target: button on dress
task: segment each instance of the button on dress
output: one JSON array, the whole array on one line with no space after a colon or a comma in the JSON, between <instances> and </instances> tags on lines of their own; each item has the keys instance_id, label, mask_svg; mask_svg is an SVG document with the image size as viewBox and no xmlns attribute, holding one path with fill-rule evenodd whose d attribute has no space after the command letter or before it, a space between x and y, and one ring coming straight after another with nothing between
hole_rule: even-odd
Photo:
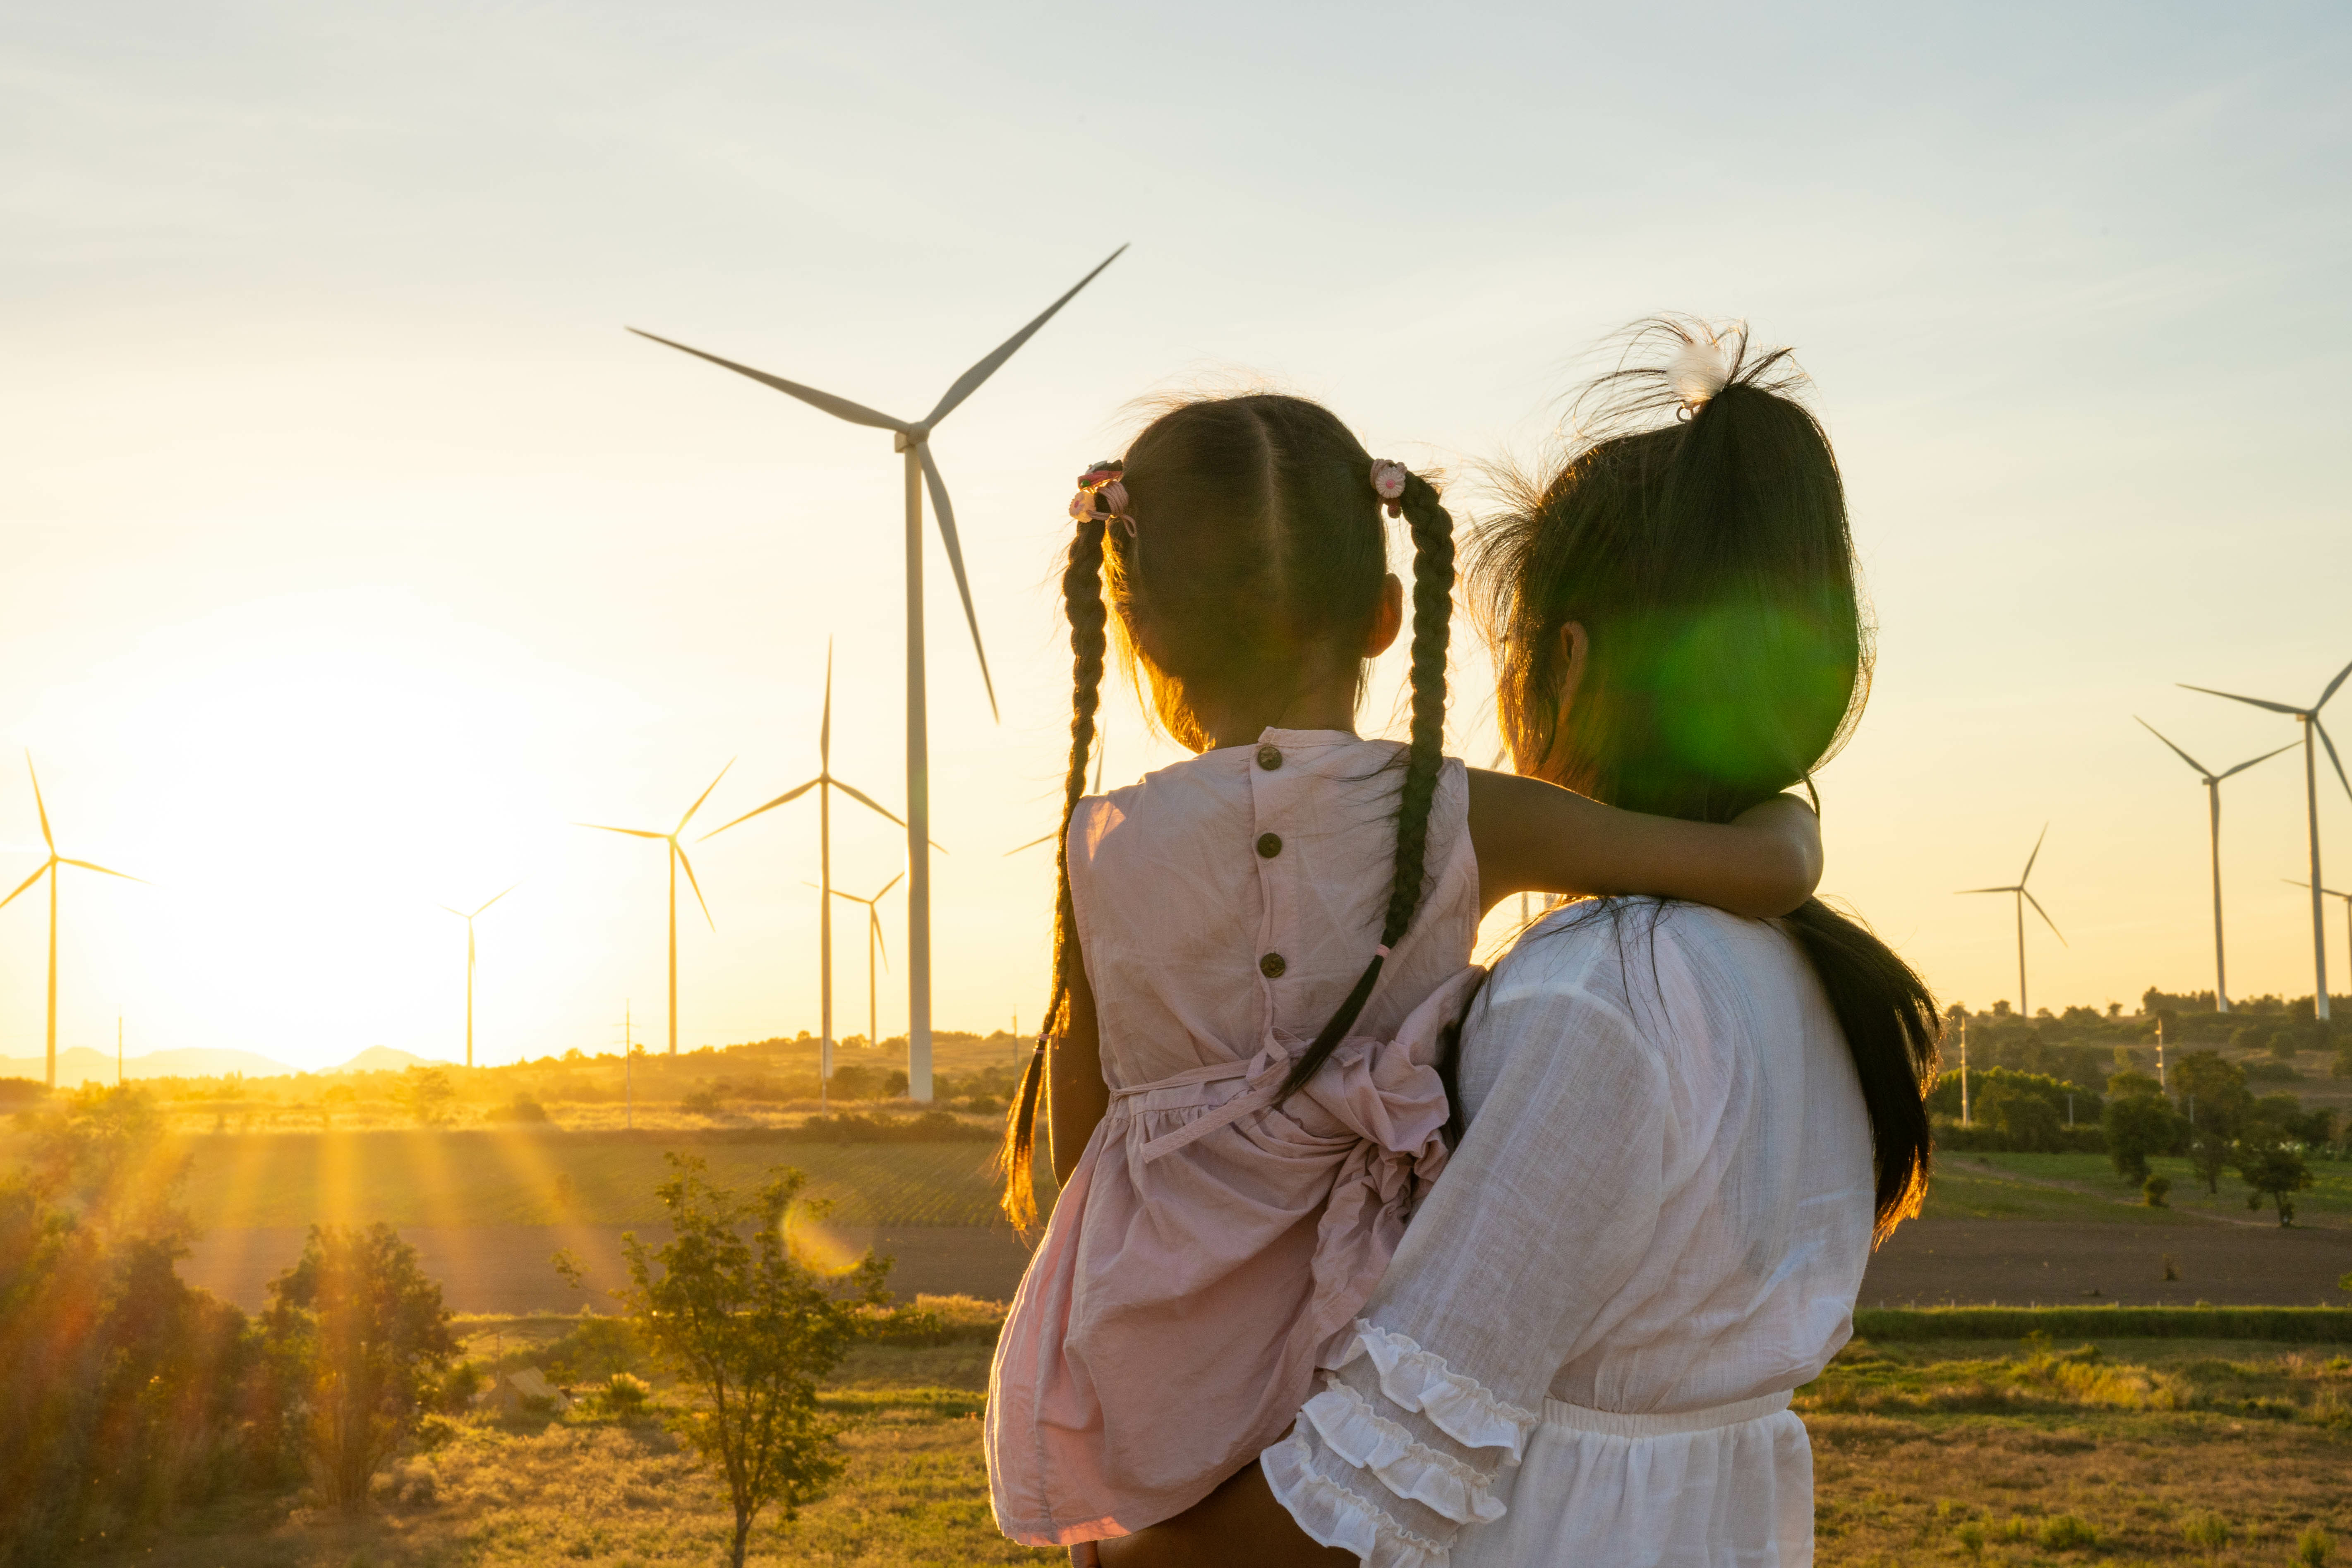
<instances>
[{"instance_id":1,"label":"button on dress","mask_svg":"<svg viewBox=\"0 0 2352 1568\"><path fill-rule=\"evenodd\" d=\"M1442 1029L1463 1014L1483 973L1468 963L1480 912L1464 764L1446 760L1433 801L1422 901L1350 1035L1309 1085L1277 1108L1279 1084L1370 963L1390 894L1405 747L1338 731L1265 731L1257 746L1213 750L1078 805L1067 837L1073 903L1096 1005L1110 1105L1060 1197L998 1343L986 1419L992 1502L999 1527L1017 1541L1053 1546L1125 1534L1182 1512L1282 1433L1310 1393L1318 1364L1352 1344L1351 1323L1401 1240L1412 1201L1443 1165L1446 1101L1434 1068Z\"/></svg>"}]
</instances>

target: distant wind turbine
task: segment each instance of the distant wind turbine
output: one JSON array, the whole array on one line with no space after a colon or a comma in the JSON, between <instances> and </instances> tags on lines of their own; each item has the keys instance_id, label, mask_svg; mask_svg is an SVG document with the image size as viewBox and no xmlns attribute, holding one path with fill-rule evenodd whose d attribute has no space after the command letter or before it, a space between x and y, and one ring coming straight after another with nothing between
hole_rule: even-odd
<instances>
[{"instance_id":1,"label":"distant wind turbine","mask_svg":"<svg viewBox=\"0 0 2352 1568\"><path fill-rule=\"evenodd\" d=\"M928 445L931 431L1127 247L1122 245L1033 321L959 377L928 415L917 421L902 420L841 397L632 328L639 335L736 372L848 422L894 432L894 449L904 454L907 723L906 751L909 892L909 1094L919 1102L931 1100L930 899L929 864L928 730L922 577L922 505L927 485L971 633L992 716L996 706L947 489Z\"/></svg>"},{"instance_id":2,"label":"distant wind turbine","mask_svg":"<svg viewBox=\"0 0 2352 1568\"><path fill-rule=\"evenodd\" d=\"M821 1088L831 1078L833 1060L832 1006L833 975L830 863L830 795L835 788L902 828L906 823L856 787L830 774L830 722L833 658L829 642L819 742L820 773L703 836L705 840L771 810L788 804L814 789L818 792L821 880L820 949L821 1037L819 1072Z\"/></svg>"},{"instance_id":3,"label":"distant wind turbine","mask_svg":"<svg viewBox=\"0 0 2352 1568\"><path fill-rule=\"evenodd\" d=\"M868 910L869 1027L866 1037L869 1048L879 1045L877 990L876 963L877 952L887 965L887 951L878 913L878 903L904 877L904 871L895 876L874 895L863 898L841 889L832 889L833 896L866 906Z\"/></svg>"},{"instance_id":4,"label":"distant wind turbine","mask_svg":"<svg viewBox=\"0 0 2352 1568\"><path fill-rule=\"evenodd\" d=\"M2347 959L2352 959L2352 893L2322 888L2321 891L2326 896L2336 897L2344 900L2347 922ZM2306 888L2311 885L2298 880L2283 879L2291 885Z\"/></svg>"},{"instance_id":5,"label":"distant wind turbine","mask_svg":"<svg viewBox=\"0 0 2352 1568\"><path fill-rule=\"evenodd\" d=\"M2027 997L2026 955L2022 913L2024 906L2030 902L2063 945L2069 945L2051 918L2027 889L2026 885L2048 831L2045 824L2017 884L1960 890L1962 894L2008 893L2015 896L2020 987L2019 1013L2022 1016L2031 1016Z\"/></svg>"},{"instance_id":6,"label":"distant wind turbine","mask_svg":"<svg viewBox=\"0 0 2352 1568\"><path fill-rule=\"evenodd\" d=\"M2209 793L2210 837L2215 940L2216 946L2217 1010L2224 1014L2231 1011L2226 986L2221 864L2219 855L2219 833L2221 818L2220 783L2293 747L2293 742L2236 765L2216 774L2141 719L2134 718L2198 773Z\"/></svg>"},{"instance_id":7,"label":"distant wind turbine","mask_svg":"<svg viewBox=\"0 0 2352 1568\"><path fill-rule=\"evenodd\" d=\"M52 1091L56 1088L57 1053L58 926L58 884L61 868L70 867L137 881L145 880L88 861L62 857L58 853L29 751L26 757L47 857L44 864L0 901L3 909L45 875L49 878L49 927L46 1033L46 1084Z\"/></svg>"},{"instance_id":8,"label":"distant wind turbine","mask_svg":"<svg viewBox=\"0 0 2352 1568\"><path fill-rule=\"evenodd\" d=\"M1098 727L1094 746L1095 755L1095 772L1091 793L1097 795L1102 794L1106 748ZM1004 858L1010 858L1039 846L1053 843L1061 836L1058 828L1005 852Z\"/></svg>"},{"instance_id":9,"label":"distant wind turbine","mask_svg":"<svg viewBox=\"0 0 2352 1568\"><path fill-rule=\"evenodd\" d=\"M476 966L476 948L474 922L478 917L520 884L514 884L469 913L448 906L438 907L466 921L467 932L467 951L466 1000L466 1065L470 1069L474 1065L474 988Z\"/></svg>"},{"instance_id":10,"label":"distant wind turbine","mask_svg":"<svg viewBox=\"0 0 2352 1568\"><path fill-rule=\"evenodd\" d=\"M2315 1018L2324 1021L2331 1017L2325 954L2323 882L2316 796L2315 757L2312 742L2315 735L2325 747L2348 796L2352 798L2352 778L2347 778L2343 763L2318 715L2352 672L2350 662L2329 682L2316 701L2305 708L2180 683L2185 689L2221 697L2295 718L2303 727L2302 742L2305 755L2309 870L2314 941Z\"/></svg>"},{"instance_id":11,"label":"distant wind turbine","mask_svg":"<svg viewBox=\"0 0 2352 1568\"><path fill-rule=\"evenodd\" d=\"M676 891L678 868L685 868L689 884L712 930L716 930L690 864L678 837L733 763L730 762L668 833L587 823L574 823L583 827L666 842L668 876L668 1054L674 1057L677 1051L677 947Z\"/></svg>"}]
</instances>

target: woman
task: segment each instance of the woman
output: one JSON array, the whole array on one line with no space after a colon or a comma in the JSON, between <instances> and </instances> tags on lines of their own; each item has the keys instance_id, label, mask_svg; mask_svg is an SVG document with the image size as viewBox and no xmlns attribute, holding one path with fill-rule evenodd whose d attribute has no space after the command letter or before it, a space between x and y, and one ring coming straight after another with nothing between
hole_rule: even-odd
<instances>
[{"instance_id":1,"label":"woman","mask_svg":"<svg viewBox=\"0 0 2352 1568\"><path fill-rule=\"evenodd\" d=\"M1102 1550L1104 1564L1366 1563L1375 1568L1568 1563L1589 1568L1805 1563L1811 1559L1811 1452L1788 1398L1843 1344L1870 1246L1917 1206L1930 1157L1921 1085L1934 1065L1937 1008L1920 979L1870 934L1814 901L1786 921L1757 923L1690 905L1620 899L1570 907L1530 931L1492 976L1465 1025L1456 1102L1468 1129L1359 1321L1356 1338L1286 1437L1188 1516ZM1783 353L1749 359L1743 336L1661 321L1635 330L1625 363L1581 401L1583 445L1478 541L1475 574L1502 658L1501 711L1520 769L1633 809L1718 821L1807 778L1845 735L1868 688L1868 648L1836 463Z\"/></svg>"}]
</instances>

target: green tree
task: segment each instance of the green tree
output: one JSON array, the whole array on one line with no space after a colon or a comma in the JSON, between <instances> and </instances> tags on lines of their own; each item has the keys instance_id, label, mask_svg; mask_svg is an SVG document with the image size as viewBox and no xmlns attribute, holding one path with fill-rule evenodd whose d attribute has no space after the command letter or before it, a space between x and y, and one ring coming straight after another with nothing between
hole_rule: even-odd
<instances>
[{"instance_id":1,"label":"green tree","mask_svg":"<svg viewBox=\"0 0 2352 1568\"><path fill-rule=\"evenodd\" d=\"M2236 1137L2239 1124L2253 1107L2243 1068L2209 1049L2184 1053L2168 1072L2169 1084L2177 1104L2197 1130L2210 1130L2225 1141Z\"/></svg>"},{"instance_id":2,"label":"green tree","mask_svg":"<svg viewBox=\"0 0 2352 1568\"><path fill-rule=\"evenodd\" d=\"M2103 1111L2103 1124L2111 1162L2119 1176L2144 1184L2149 1177L2148 1157L2172 1150L2181 1131L2179 1119L2151 1080L2142 1079L2147 1086L2147 1092L2111 1093ZM2140 1076L2118 1074L2117 1079Z\"/></svg>"},{"instance_id":3,"label":"green tree","mask_svg":"<svg viewBox=\"0 0 2352 1568\"><path fill-rule=\"evenodd\" d=\"M672 1416L677 1431L726 1478L736 1519L730 1562L741 1568L754 1520L771 1503L791 1521L801 1505L818 1497L842 1467L838 1424L820 1416L816 1402L818 1381L836 1364L860 1330L859 1307L884 1302L889 1260L868 1254L847 1274L827 1277L810 1265L789 1242L784 1222L806 1180L800 1172L778 1167L758 1191L742 1194L711 1184L701 1158L670 1152L671 1177L656 1190L674 1231L672 1240L656 1248L624 1236L630 1286L614 1294L628 1308L642 1343L697 1396L695 1405Z\"/></svg>"},{"instance_id":4,"label":"green tree","mask_svg":"<svg viewBox=\"0 0 2352 1568\"><path fill-rule=\"evenodd\" d=\"M2059 1111L2044 1098L2002 1079L1990 1081L1974 1109L1977 1117L1999 1131L2011 1149L2029 1152L2047 1152L2062 1149L2065 1142Z\"/></svg>"},{"instance_id":5,"label":"green tree","mask_svg":"<svg viewBox=\"0 0 2352 1568\"><path fill-rule=\"evenodd\" d=\"M2291 1224L2295 1208L2288 1194L2312 1186L2314 1180L2301 1156L2272 1127L2258 1128L2238 1146L2235 1167L2249 1188L2248 1208L2258 1210L2266 1197L2274 1204L2281 1226Z\"/></svg>"},{"instance_id":6,"label":"green tree","mask_svg":"<svg viewBox=\"0 0 2352 1568\"><path fill-rule=\"evenodd\" d=\"M446 1118L457 1093L446 1070L413 1065L404 1070L394 1091L397 1102L421 1125L435 1125Z\"/></svg>"},{"instance_id":7,"label":"green tree","mask_svg":"<svg viewBox=\"0 0 2352 1568\"><path fill-rule=\"evenodd\" d=\"M415 1434L458 1351L439 1285L421 1272L415 1250L381 1222L363 1229L313 1226L299 1261L268 1285L270 1300L263 1318L264 1334L294 1402L299 1441L325 1500L348 1514L363 1510L373 1477Z\"/></svg>"}]
</instances>

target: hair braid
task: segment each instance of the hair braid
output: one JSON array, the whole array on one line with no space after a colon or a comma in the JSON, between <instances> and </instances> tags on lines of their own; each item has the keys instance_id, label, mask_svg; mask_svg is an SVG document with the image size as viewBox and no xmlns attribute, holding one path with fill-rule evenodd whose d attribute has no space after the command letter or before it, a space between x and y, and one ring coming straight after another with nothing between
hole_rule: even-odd
<instances>
[{"instance_id":1,"label":"hair braid","mask_svg":"<svg viewBox=\"0 0 2352 1568\"><path fill-rule=\"evenodd\" d=\"M1454 563L1453 523L1434 488L1418 475L1409 475L1402 501L1415 545L1411 680L1412 694L1410 748L1399 810L1393 879L1379 944L1385 950L1399 941L1407 930L1424 885L1428 825L1443 760L1444 722ZM1280 1094L1285 1099L1304 1086L1336 1049L1370 999L1385 963L1377 952L1342 1005L1292 1068Z\"/></svg>"},{"instance_id":2,"label":"hair braid","mask_svg":"<svg viewBox=\"0 0 2352 1568\"><path fill-rule=\"evenodd\" d=\"M1076 805L1084 795L1089 755L1093 748L1107 644L1102 571L1106 523L1097 517L1079 520L1062 578L1065 610L1069 623L1074 679L1071 747L1056 851L1057 879L1052 988L1034 1051L1010 1110L998 1163L1006 1176L1002 1208L1018 1229L1025 1231L1034 1223L1034 1163L1036 1112L1043 1088L1048 1041L1067 1028L1074 967L1079 961L1074 904L1068 868L1067 833Z\"/></svg>"}]
</instances>

